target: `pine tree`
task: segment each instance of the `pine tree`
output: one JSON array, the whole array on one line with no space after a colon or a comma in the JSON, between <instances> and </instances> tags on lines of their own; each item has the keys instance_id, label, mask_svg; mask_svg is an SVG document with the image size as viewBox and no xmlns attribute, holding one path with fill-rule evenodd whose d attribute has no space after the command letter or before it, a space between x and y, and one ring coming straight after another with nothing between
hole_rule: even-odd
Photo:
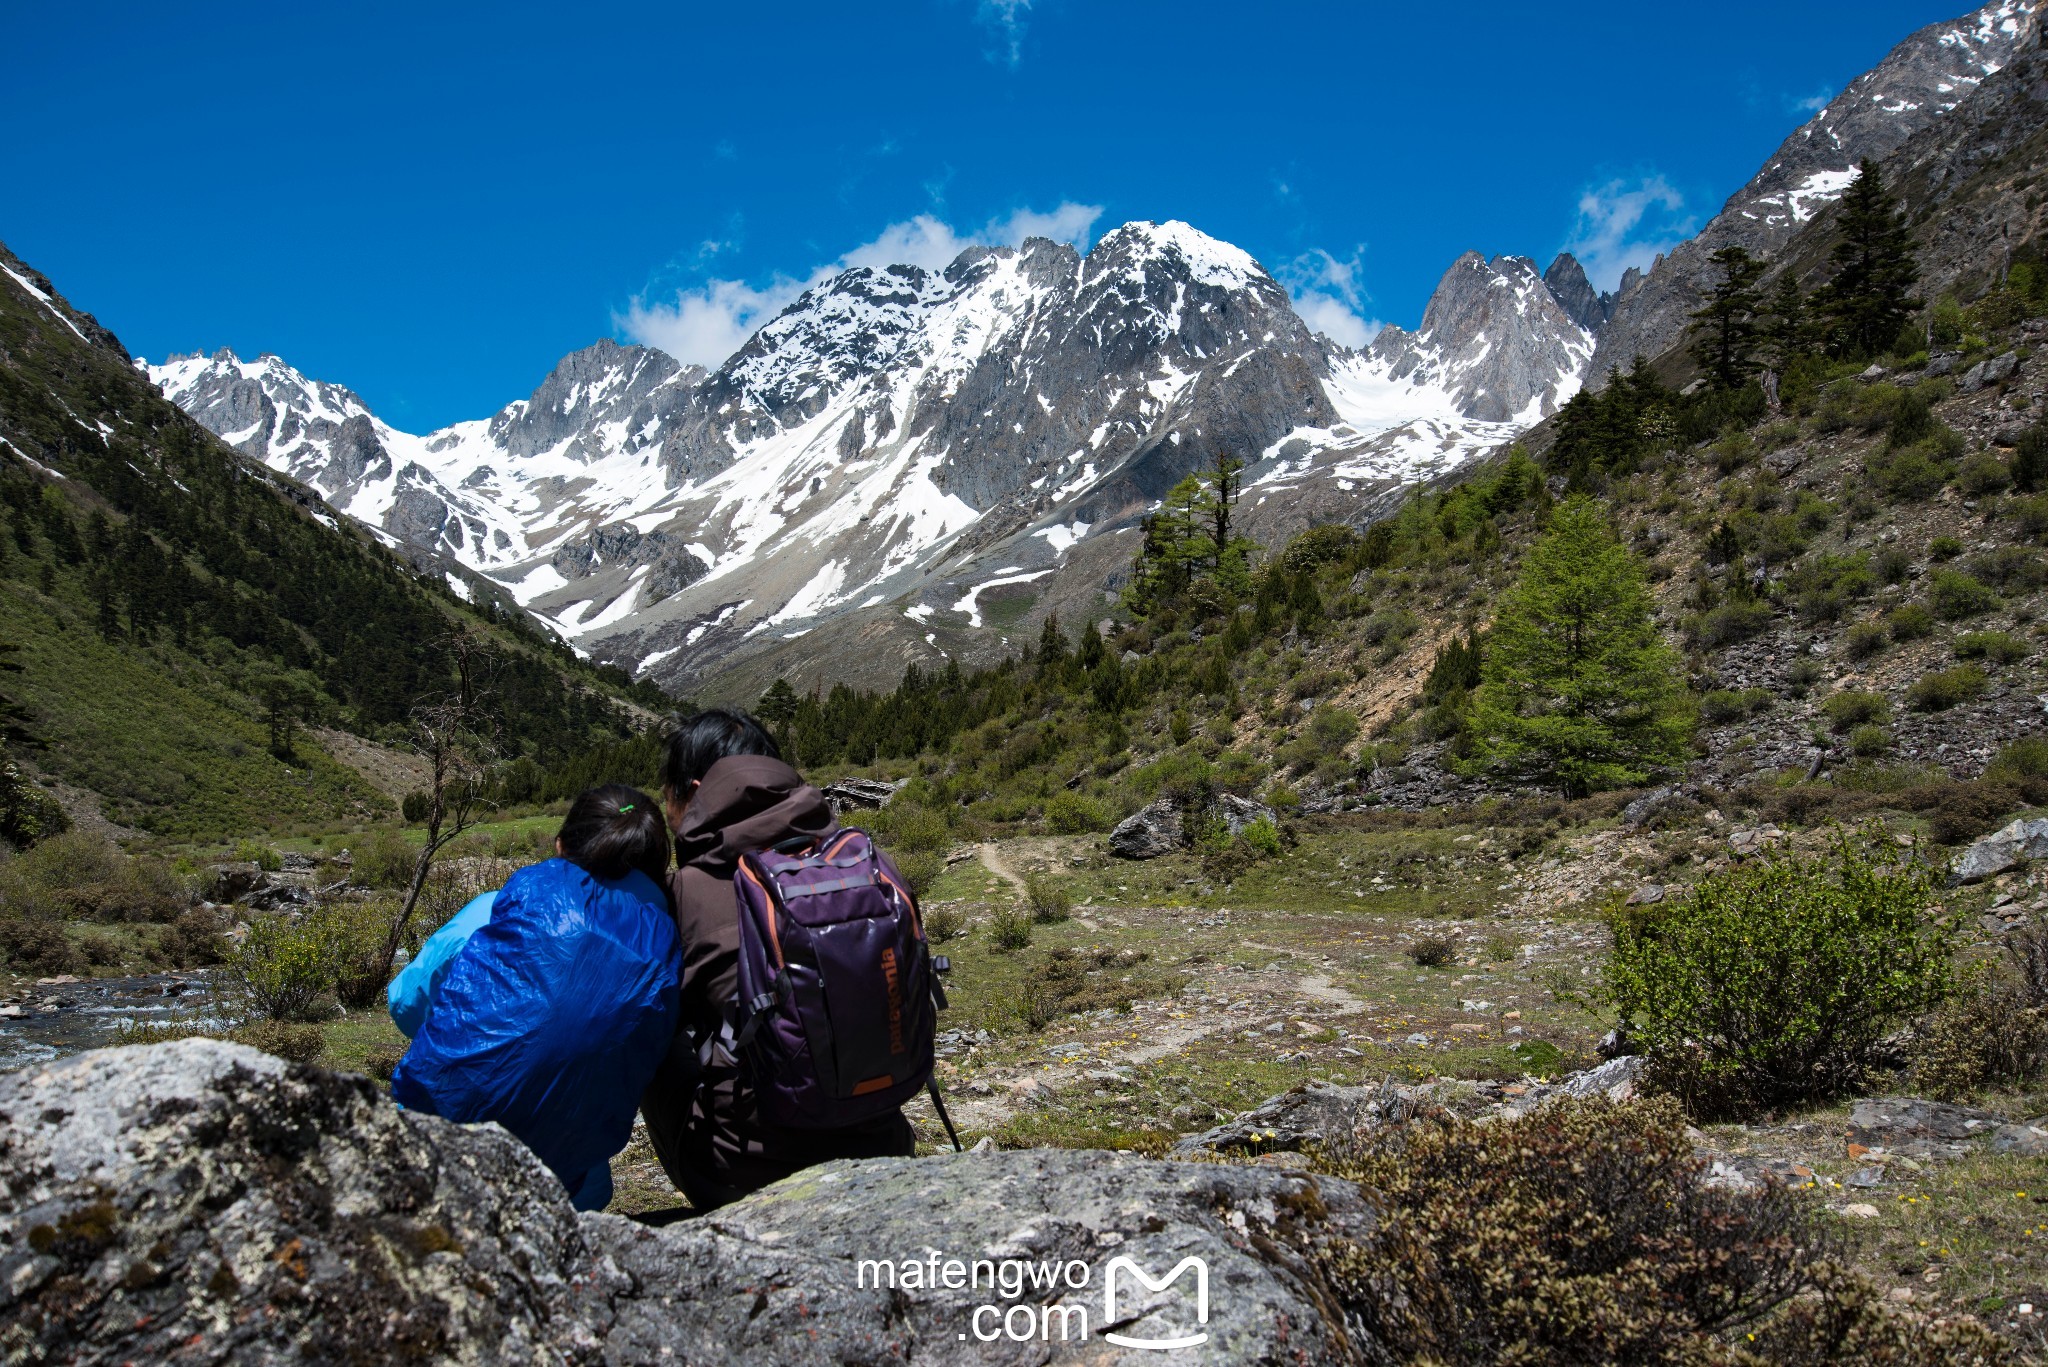
<instances>
[{"instance_id":1,"label":"pine tree","mask_svg":"<svg viewBox=\"0 0 2048 1367\"><path fill-rule=\"evenodd\" d=\"M1709 258L1720 274L1704 306L1692 314L1695 324L1694 356L1704 365L1714 386L1723 389L1739 389L1757 371L1758 317L1763 305L1756 287L1764 265L1741 246L1728 246L1716 250Z\"/></svg>"},{"instance_id":2,"label":"pine tree","mask_svg":"<svg viewBox=\"0 0 2048 1367\"><path fill-rule=\"evenodd\" d=\"M1637 562L1611 533L1591 499L1576 495L1557 507L1546 532L1527 553L1517 585L1506 596L1488 639L1472 730L1484 761L1503 774L1554 785L1568 798L1642 780L1650 770L1682 760L1689 732L1677 659L1651 618L1652 600Z\"/></svg>"},{"instance_id":3,"label":"pine tree","mask_svg":"<svg viewBox=\"0 0 2048 1367\"><path fill-rule=\"evenodd\" d=\"M756 704L756 715L777 739L778 745L786 749L791 748L792 735L791 728L799 709L799 700L794 690L785 678L778 677L764 693ZM797 756L791 754L786 756L793 764L797 762Z\"/></svg>"},{"instance_id":4,"label":"pine tree","mask_svg":"<svg viewBox=\"0 0 2048 1367\"><path fill-rule=\"evenodd\" d=\"M1833 278L1815 294L1814 305L1826 320L1829 349L1835 355L1858 359L1882 354L1892 345L1917 302L1909 294L1919 275L1912 257L1910 236L1896 199L1887 190L1876 165L1867 158L1840 201L1836 221L1837 239L1832 252Z\"/></svg>"},{"instance_id":5,"label":"pine tree","mask_svg":"<svg viewBox=\"0 0 2048 1367\"><path fill-rule=\"evenodd\" d=\"M1806 353L1808 342L1807 301L1792 271L1786 270L1779 278L1765 309L1765 317L1758 331L1761 358L1766 367L1782 377L1796 358Z\"/></svg>"}]
</instances>

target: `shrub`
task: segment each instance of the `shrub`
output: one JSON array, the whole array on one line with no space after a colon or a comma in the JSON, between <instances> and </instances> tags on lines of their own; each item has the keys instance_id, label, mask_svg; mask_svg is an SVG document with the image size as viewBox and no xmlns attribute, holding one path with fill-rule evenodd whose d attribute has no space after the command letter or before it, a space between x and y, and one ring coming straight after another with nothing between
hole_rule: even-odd
<instances>
[{"instance_id":1,"label":"shrub","mask_svg":"<svg viewBox=\"0 0 2048 1367\"><path fill-rule=\"evenodd\" d=\"M286 1021L311 1019L320 998L330 989L337 968L330 939L323 925L313 916L294 917L280 913L256 915L229 966L254 1008L268 1019Z\"/></svg>"},{"instance_id":2,"label":"shrub","mask_svg":"<svg viewBox=\"0 0 2048 1367\"><path fill-rule=\"evenodd\" d=\"M1929 916L1929 903L1946 870L1910 858L1877 826L1859 832L1835 831L1825 859L1778 849L1757 862L1703 879L1681 901L1616 912L1603 992L1649 1060L1656 1080L1702 1115L1739 1114L1834 1096L1867 1076L1879 1041L1893 1022L1926 1009L1946 994L1950 976L1950 932Z\"/></svg>"},{"instance_id":3,"label":"shrub","mask_svg":"<svg viewBox=\"0 0 2048 1367\"><path fill-rule=\"evenodd\" d=\"M1860 725L1883 722L1889 719L1890 707L1884 695L1874 692L1847 690L1831 694L1820 706L1836 731L1846 731Z\"/></svg>"},{"instance_id":4,"label":"shrub","mask_svg":"<svg viewBox=\"0 0 2048 1367\"><path fill-rule=\"evenodd\" d=\"M157 950L162 959L177 968L190 968L214 965L223 961L228 950L218 915L203 908L194 908L163 929L157 941Z\"/></svg>"},{"instance_id":5,"label":"shrub","mask_svg":"<svg viewBox=\"0 0 2048 1367\"><path fill-rule=\"evenodd\" d=\"M2022 780L2048 778L2048 737L2033 735L2021 737L2007 744L1985 770L1984 778L2018 782Z\"/></svg>"},{"instance_id":6,"label":"shrub","mask_svg":"<svg viewBox=\"0 0 2048 1367\"><path fill-rule=\"evenodd\" d=\"M1933 613L1927 606L1919 603L1903 603L1892 609L1886 616L1886 625L1894 640L1901 643L1926 637L1933 631L1935 620Z\"/></svg>"},{"instance_id":7,"label":"shrub","mask_svg":"<svg viewBox=\"0 0 2048 1367\"><path fill-rule=\"evenodd\" d=\"M1882 622L1867 620L1853 624L1843 635L1843 649L1848 659L1860 661L1867 659L1881 652L1889 643L1889 633Z\"/></svg>"},{"instance_id":8,"label":"shrub","mask_svg":"<svg viewBox=\"0 0 2048 1367\"><path fill-rule=\"evenodd\" d=\"M2037 541L2048 535L2048 496L2016 497L2006 503L2005 510L2011 517L2019 533L2027 539Z\"/></svg>"},{"instance_id":9,"label":"shrub","mask_svg":"<svg viewBox=\"0 0 2048 1367\"><path fill-rule=\"evenodd\" d=\"M1107 830L1114 823L1107 809L1095 799L1076 793L1060 793L1047 800L1044 806L1042 820L1047 830L1053 834L1070 835Z\"/></svg>"},{"instance_id":10,"label":"shrub","mask_svg":"<svg viewBox=\"0 0 2048 1367\"><path fill-rule=\"evenodd\" d=\"M934 944L943 944L958 938L966 929L966 917L958 907L951 904L944 904L922 909L922 922L928 940Z\"/></svg>"},{"instance_id":11,"label":"shrub","mask_svg":"<svg viewBox=\"0 0 2048 1367\"><path fill-rule=\"evenodd\" d=\"M1974 699L1982 694L1988 682L1983 670L1974 664L1966 664L1927 674L1914 683L1907 692L1907 702L1913 710L1926 712L1941 711Z\"/></svg>"},{"instance_id":12,"label":"shrub","mask_svg":"<svg viewBox=\"0 0 2048 1367\"><path fill-rule=\"evenodd\" d=\"M1328 704L1317 708L1308 721L1307 736L1326 754L1340 750L1358 735L1359 727L1357 717L1350 711Z\"/></svg>"},{"instance_id":13,"label":"shrub","mask_svg":"<svg viewBox=\"0 0 2048 1367\"><path fill-rule=\"evenodd\" d=\"M1041 873L1031 873L1026 876L1024 898L1033 922L1040 924L1055 924L1071 919L1073 905L1072 895L1065 884Z\"/></svg>"},{"instance_id":14,"label":"shrub","mask_svg":"<svg viewBox=\"0 0 2048 1367\"><path fill-rule=\"evenodd\" d=\"M1768 708L1772 699L1769 690L1753 688L1741 691L1715 690L1703 695L1700 704L1700 716L1710 724L1724 724L1743 719Z\"/></svg>"},{"instance_id":15,"label":"shrub","mask_svg":"<svg viewBox=\"0 0 2048 1367\"><path fill-rule=\"evenodd\" d=\"M1911 567L1911 557L1894 545L1878 550L1873 557L1872 570L1881 582L1888 585L1901 583L1907 578Z\"/></svg>"},{"instance_id":16,"label":"shrub","mask_svg":"<svg viewBox=\"0 0 2048 1367\"><path fill-rule=\"evenodd\" d=\"M1767 628L1771 622L1772 611L1768 602L1756 601L1727 603L1686 621L1686 632L1689 644L1698 649L1712 651L1751 638Z\"/></svg>"},{"instance_id":17,"label":"shrub","mask_svg":"<svg viewBox=\"0 0 2048 1367\"><path fill-rule=\"evenodd\" d=\"M58 921L21 917L0 918L0 950L10 965L20 970L50 976L80 972L85 965L82 954Z\"/></svg>"},{"instance_id":18,"label":"shrub","mask_svg":"<svg viewBox=\"0 0 2048 1367\"><path fill-rule=\"evenodd\" d=\"M1682 1114L1668 1102L1621 1105L1601 1099L1560 1104L1481 1125L1433 1114L1377 1133L1316 1155L1315 1166L1373 1192L1378 1220L1363 1243L1322 1241L1318 1221L1287 1217L1261 1222L1255 1236L1288 1245L1322 1272L1339 1299L1388 1361L1456 1367L1566 1363L1698 1364L1881 1360L1868 1343L1886 1322L1878 1297L1824 1261L1831 1247L1809 1202L1780 1183L1740 1193L1703 1185ZM1887 1362L1943 1361L1932 1351L1921 1357L1886 1357ZM1973 1345L1996 1344L1983 1330Z\"/></svg>"},{"instance_id":19,"label":"shrub","mask_svg":"<svg viewBox=\"0 0 2048 1367\"><path fill-rule=\"evenodd\" d=\"M2048 565L2036 553L2021 547L2007 545L1974 557L1969 562L1968 571L1977 578L2007 592L2040 587L2048 578Z\"/></svg>"},{"instance_id":20,"label":"shrub","mask_svg":"<svg viewBox=\"0 0 2048 1367\"><path fill-rule=\"evenodd\" d=\"M1991 1087L2025 1085L2039 1075L2048 1052L2048 1001L2034 1000L2024 979L2005 965L1980 964L1961 975L1950 994L1920 1032L1913 1069L1917 1083L1934 1096L1951 1100Z\"/></svg>"},{"instance_id":21,"label":"shrub","mask_svg":"<svg viewBox=\"0 0 2048 1367\"><path fill-rule=\"evenodd\" d=\"M1891 734L1886 727L1879 725L1863 725L1855 728L1850 734L1849 745L1852 753L1861 758L1876 758L1888 752L1893 744Z\"/></svg>"},{"instance_id":22,"label":"shrub","mask_svg":"<svg viewBox=\"0 0 2048 1367\"><path fill-rule=\"evenodd\" d=\"M105 922L169 922L190 904L189 894L165 864L152 859L133 858L108 841L75 830L54 835L0 865L0 903L13 915L42 920L91 920Z\"/></svg>"},{"instance_id":23,"label":"shrub","mask_svg":"<svg viewBox=\"0 0 2048 1367\"><path fill-rule=\"evenodd\" d=\"M1968 497L1977 498L2003 490L2012 482L2004 463L1987 453L1979 453L1964 460L1957 470L1956 481L1959 490Z\"/></svg>"},{"instance_id":24,"label":"shrub","mask_svg":"<svg viewBox=\"0 0 2048 1367\"><path fill-rule=\"evenodd\" d=\"M1237 838L1259 858L1278 857L1282 852L1283 844L1279 830L1272 820L1261 818L1246 825Z\"/></svg>"},{"instance_id":25,"label":"shrub","mask_svg":"<svg viewBox=\"0 0 2048 1367\"><path fill-rule=\"evenodd\" d=\"M242 839L235 845L232 857L237 861L252 862L265 871L278 871L282 865L280 856L274 847L249 839Z\"/></svg>"},{"instance_id":26,"label":"shrub","mask_svg":"<svg viewBox=\"0 0 2048 1367\"><path fill-rule=\"evenodd\" d=\"M994 912L990 922L990 939L995 951L1004 953L1022 950L1030 944L1032 930L1031 919L1021 908L1001 907Z\"/></svg>"},{"instance_id":27,"label":"shrub","mask_svg":"<svg viewBox=\"0 0 2048 1367\"><path fill-rule=\"evenodd\" d=\"M350 852L352 881L374 888L395 889L406 887L413 875L419 851L397 831L389 828L378 828L367 833Z\"/></svg>"},{"instance_id":28,"label":"shrub","mask_svg":"<svg viewBox=\"0 0 2048 1367\"><path fill-rule=\"evenodd\" d=\"M1952 476L1952 468L1925 445L1916 445L1869 461L1866 468L1873 483L1888 498L1898 503L1924 500L1939 492Z\"/></svg>"},{"instance_id":29,"label":"shrub","mask_svg":"<svg viewBox=\"0 0 2048 1367\"><path fill-rule=\"evenodd\" d=\"M1458 944L1456 937L1448 934L1426 934L1416 938L1407 951L1408 957L1419 967L1429 968L1445 966L1455 961Z\"/></svg>"},{"instance_id":30,"label":"shrub","mask_svg":"<svg viewBox=\"0 0 2048 1367\"><path fill-rule=\"evenodd\" d=\"M324 1051L324 1038L320 1029L314 1025L293 1024L277 1020L263 1020L233 1031L234 1040L291 1062L311 1062Z\"/></svg>"},{"instance_id":31,"label":"shrub","mask_svg":"<svg viewBox=\"0 0 2048 1367\"><path fill-rule=\"evenodd\" d=\"M2000 600L1996 592L1969 574L1951 569L1940 569L1930 575L1929 605L1935 614L1945 620L1958 620L1990 611L1999 606Z\"/></svg>"},{"instance_id":32,"label":"shrub","mask_svg":"<svg viewBox=\"0 0 2048 1367\"><path fill-rule=\"evenodd\" d=\"M943 853L925 850L912 850L900 853L891 853L891 860L910 887L914 897L924 897L943 874L948 864Z\"/></svg>"},{"instance_id":33,"label":"shrub","mask_svg":"<svg viewBox=\"0 0 2048 1367\"><path fill-rule=\"evenodd\" d=\"M1930 559L1938 563L1950 561L1961 555L1965 548L1963 542L1955 536L1944 534L1931 539L1928 550Z\"/></svg>"},{"instance_id":34,"label":"shrub","mask_svg":"<svg viewBox=\"0 0 2048 1367\"><path fill-rule=\"evenodd\" d=\"M1962 634L1954 642L1954 653L1960 659L1986 659L1999 664L2013 664L2025 659L2032 653L2029 647L2023 640L2001 631L1979 631Z\"/></svg>"}]
</instances>

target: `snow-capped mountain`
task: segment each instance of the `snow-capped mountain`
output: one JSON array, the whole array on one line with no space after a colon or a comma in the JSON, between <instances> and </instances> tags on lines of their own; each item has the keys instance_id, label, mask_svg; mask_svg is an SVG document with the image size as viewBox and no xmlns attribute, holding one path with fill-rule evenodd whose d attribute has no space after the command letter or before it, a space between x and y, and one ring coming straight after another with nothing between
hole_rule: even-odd
<instances>
[{"instance_id":1,"label":"snow-capped mountain","mask_svg":"<svg viewBox=\"0 0 2048 1367\"><path fill-rule=\"evenodd\" d=\"M247 454L305 481L392 541L447 556L499 583L582 648L681 688L828 624L857 621L864 653L821 674L888 682L908 663L991 647L1027 616L1091 613L1130 561L1136 522L1176 480L1227 453L1246 462L1245 522L1283 532L1312 516L1356 516L1385 493L1452 470L1552 410L1577 388L1593 343L1526 259L1465 257L1445 276L1420 329L1350 353L1312 332L1253 257L1179 222L1125 224L1084 255L1051 240L967 251L941 272L909 266L852 269L806 292L713 374L609 340L566 357L535 393L492 416L419 436L391 429L346 388L307 379L276 357L182 356L149 371L172 399Z\"/></svg>"},{"instance_id":2,"label":"snow-capped mountain","mask_svg":"<svg viewBox=\"0 0 2048 1367\"><path fill-rule=\"evenodd\" d=\"M1589 369L1589 381L1599 385L1611 366L1626 369L1637 355L1653 358L1680 341L1713 280L1712 252L1736 244L1757 255L1774 254L1848 187L1862 158L1883 159L1921 131L1933 127L2019 52L2038 43L2041 32L2038 0L1994 0L1975 12L1918 30L1896 46L1878 65L1855 80L1791 136L1700 233L1659 259L1647 276L1620 284Z\"/></svg>"}]
</instances>

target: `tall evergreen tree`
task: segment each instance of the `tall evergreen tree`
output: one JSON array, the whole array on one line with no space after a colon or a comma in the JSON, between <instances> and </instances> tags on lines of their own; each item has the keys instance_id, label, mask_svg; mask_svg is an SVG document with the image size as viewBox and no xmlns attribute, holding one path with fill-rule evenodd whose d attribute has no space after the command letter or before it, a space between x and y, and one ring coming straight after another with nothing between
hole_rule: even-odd
<instances>
[{"instance_id":1,"label":"tall evergreen tree","mask_svg":"<svg viewBox=\"0 0 2048 1367\"><path fill-rule=\"evenodd\" d=\"M1764 310L1764 316L1758 330L1761 360L1766 367L1782 377L1796 358L1805 353L1808 343L1807 301L1793 272L1788 269L1780 276Z\"/></svg>"},{"instance_id":2,"label":"tall evergreen tree","mask_svg":"<svg viewBox=\"0 0 2048 1367\"><path fill-rule=\"evenodd\" d=\"M1910 295L1918 276L1905 219L1895 197L1886 189L1875 163L1866 158L1860 165L1857 179L1847 188L1837 209L1836 240L1831 255L1835 275L1815 295L1814 304L1825 320L1831 353L1853 359L1880 355L1892 345L1917 302Z\"/></svg>"},{"instance_id":3,"label":"tall evergreen tree","mask_svg":"<svg viewBox=\"0 0 2048 1367\"><path fill-rule=\"evenodd\" d=\"M1548 531L1529 549L1517 585L1506 595L1489 637L1472 729L1482 758L1501 773L1554 785L1568 798L1639 781L1652 769L1682 760L1689 732L1677 658L1652 621L1650 595L1639 566L1608 528L1593 501L1576 495L1555 508Z\"/></svg>"},{"instance_id":4,"label":"tall evergreen tree","mask_svg":"<svg viewBox=\"0 0 2048 1367\"><path fill-rule=\"evenodd\" d=\"M1713 384L1720 389L1738 389L1757 372L1758 317L1763 305L1757 287L1764 266L1740 245L1718 248L1709 258L1720 274L1704 306L1691 315L1695 322L1694 356L1705 366Z\"/></svg>"}]
</instances>

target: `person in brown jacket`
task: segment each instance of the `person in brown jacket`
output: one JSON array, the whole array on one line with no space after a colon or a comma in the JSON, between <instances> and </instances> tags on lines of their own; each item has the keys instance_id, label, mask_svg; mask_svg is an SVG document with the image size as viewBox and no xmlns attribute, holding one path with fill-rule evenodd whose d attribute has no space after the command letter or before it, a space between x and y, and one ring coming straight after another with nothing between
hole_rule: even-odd
<instances>
[{"instance_id":1,"label":"person in brown jacket","mask_svg":"<svg viewBox=\"0 0 2048 1367\"><path fill-rule=\"evenodd\" d=\"M672 733L661 777L668 820L675 837L676 867L668 879L682 944L681 1021L676 1042L640 1101L650 1140L666 1175L699 1212L726 1204L809 1166L837 1158L912 1156L915 1133L901 1112L841 1129L793 1129L768 1125L759 1115L753 1091L731 1051L728 1023L737 992L739 935L734 877L740 855L798 837L820 838L838 825L822 794L785 763L767 730L744 712L712 709L681 720Z\"/></svg>"}]
</instances>

